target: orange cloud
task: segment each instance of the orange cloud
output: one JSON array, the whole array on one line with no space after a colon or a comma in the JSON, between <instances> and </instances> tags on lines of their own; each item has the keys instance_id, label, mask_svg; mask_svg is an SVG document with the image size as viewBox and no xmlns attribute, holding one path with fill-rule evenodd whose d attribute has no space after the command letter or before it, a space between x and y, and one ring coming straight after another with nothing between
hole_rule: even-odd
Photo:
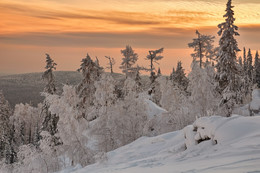
<instances>
[{"instance_id":1,"label":"orange cloud","mask_svg":"<svg viewBox=\"0 0 260 173\"><path fill-rule=\"evenodd\" d=\"M216 35L217 31L217 24L224 21L223 16L225 9L226 0L215 1L207 0L200 0L196 1L184 0L173 1L165 0L110 0L106 1L100 0L89 0L85 1L81 0L61 0L57 1L45 0L1 0L0 5L0 16L1 20L0 25L0 69L6 71L38 71L43 64L35 64L44 58L44 53L48 52L56 57L60 68L72 70L78 67L80 61L88 51L94 56L97 55L101 57L105 55L115 56L120 62L120 49L129 44L133 46L144 57L148 49L165 48L165 60L160 63L167 74L178 60L182 60L186 69L189 68L190 52L193 51L186 46L195 36L195 30L199 29L201 33L206 34ZM234 9L236 19L235 23L239 26L239 32L241 36L237 38L241 49L244 46L254 49L259 49L260 32L260 4L259 0L250 0L245 2L242 0L236 0ZM13 63L19 61L17 64L32 62L34 70L28 66L18 67ZM146 63L140 60L140 65Z\"/></svg>"}]
</instances>

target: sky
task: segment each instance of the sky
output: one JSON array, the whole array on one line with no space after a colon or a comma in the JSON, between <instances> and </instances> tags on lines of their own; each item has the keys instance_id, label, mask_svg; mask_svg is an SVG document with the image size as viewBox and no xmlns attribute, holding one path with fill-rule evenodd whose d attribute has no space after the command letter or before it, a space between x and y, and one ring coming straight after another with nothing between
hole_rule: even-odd
<instances>
[{"instance_id":1,"label":"sky","mask_svg":"<svg viewBox=\"0 0 260 173\"><path fill-rule=\"evenodd\" d=\"M164 57L157 66L161 68L163 74L169 74L172 68L176 65L177 61L182 61L187 73L189 72L190 64L192 59L189 55L193 52L187 45L196 36L195 32L197 28L202 34L208 34L216 36L215 43L217 46L219 37L216 34L218 30L217 25L224 21L223 15L225 14L226 0L130 0L28 0L0 0L0 74L39 72L44 71L45 61L45 53L49 53L50 55L58 65L56 70L67 70L74 71L79 68L81 59L86 57L87 52L93 58L98 57L102 66L107 66L107 59L103 56L111 56L115 58L116 64L114 71L121 72L118 66L120 65L122 56L120 50L124 49L126 45L131 45L132 47L139 56L138 64L144 66L148 66L148 62L145 58L149 51L163 47L165 48L163 55ZM240 37L236 37L241 50L243 47L250 48L254 51L260 48L260 0L233 0L236 21L234 22L239 28Z\"/></svg>"}]
</instances>

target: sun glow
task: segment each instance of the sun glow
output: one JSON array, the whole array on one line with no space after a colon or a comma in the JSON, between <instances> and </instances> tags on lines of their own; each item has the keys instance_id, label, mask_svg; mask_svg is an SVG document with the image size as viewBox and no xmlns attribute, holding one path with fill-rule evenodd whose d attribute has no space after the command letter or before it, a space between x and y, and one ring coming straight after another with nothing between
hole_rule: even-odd
<instances>
[{"instance_id":1,"label":"sun glow","mask_svg":"<svg viewBox=\"0 0 260 173\"><path fill-rule=\"evenodd\" d=\"M0 3L0 43L5 46L0 47L0 60L5 63L4 58L8 57L14 60L16 59L15 54L8 53L4 47L8 47L8 50L14 49L21 58L26 58L24 45L37 47L38 52L34 51L34 57L41 57L48 49L45 47L58 48L64 48L64 56L70 52L69 49L79 48L89 52L95 48L118 48L118 52L127 44L131 44L134 48L147 49L152 49L162 47L169 49L183 50L182 57L168 54L164 56L173 56L176 59L191 58L184 52L187 48L187 44L194 36L194 30L199 29L202 33L216 35L217 31L217 25L223 21L223 15L225 11L226 0L215 1L205 0L196 1L180 0L173 1L163 0L134 0L130 1L122 0L89 0L85 1L81 0L58 0L54 1L48 0L2 0ZM241 0L234 0L233 2L236 20L235 24L239 26L241 36L239 41L244 47L245 43L253 49L259 49L260 31L260 2L253 0L245 2ZM8 65L0 63L0 69ZM102 55L110 52L101 52ZM118 56L116 53L110 56ZM174 58L168 57L168 61Z\"/></svg>"}]
</instances>

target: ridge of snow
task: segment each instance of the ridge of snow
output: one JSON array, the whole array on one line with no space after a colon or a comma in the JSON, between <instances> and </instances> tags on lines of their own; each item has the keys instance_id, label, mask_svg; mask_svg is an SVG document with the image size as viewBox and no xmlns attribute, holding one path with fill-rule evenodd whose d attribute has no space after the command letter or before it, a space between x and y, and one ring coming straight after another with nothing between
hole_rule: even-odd
<instances>
[{"instance_id":1,"label":"ridge of snow","mask_svg":"<svg viewBox=\"0 0 260 173\"><path fill-rule=\"evenodd\" d=\"M74 171L73 173L86 173L84 172L99 173L109 172L118 173L140 173L155 173L162 172L166 173L175 172L175 173L182 172L203 172L223 172L227 173L248 172L260 172L260 116L250 117L244 117L237 115L233 115L232 117L228 117L215 116L198 118L193 124L186 127L182 130L168 133L153 137L142 137L129 144L107 153L106 158L102 162L87 166L83 168ZM198 139L205 139L209 138L211 139L198 143ZM59 172L61 173L65 173L66 170ZM212 142L216 139L217 143Z\"/></svg>"}]
</instances>

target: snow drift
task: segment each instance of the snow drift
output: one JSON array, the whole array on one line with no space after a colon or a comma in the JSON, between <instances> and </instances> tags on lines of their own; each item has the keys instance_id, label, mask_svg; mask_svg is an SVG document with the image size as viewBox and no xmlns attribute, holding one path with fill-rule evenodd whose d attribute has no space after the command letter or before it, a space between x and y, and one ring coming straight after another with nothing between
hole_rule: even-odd
<instances>
[{"instance_id":1,"label":"snow drift","mask_svg":"<svg viewBox=\"0 0 260 173\"><path fill-rule=\"evenodd\" d=\"M86 167L77 169L73 168L61 171L61 173L67 172L82 173L88 172L97 173L105 172L126 173L130 172L141 173L147 172L151 173L164 172L164 173L171 172L236 172L256 172L260 171L260 116L250 117L243 117L238 115L234 115L228 118L217 116L198 118L193 124L179 131L168 133L154 137L142 137L127 145L110 152L97 163Z\"/></svg>"}]
</instances>

